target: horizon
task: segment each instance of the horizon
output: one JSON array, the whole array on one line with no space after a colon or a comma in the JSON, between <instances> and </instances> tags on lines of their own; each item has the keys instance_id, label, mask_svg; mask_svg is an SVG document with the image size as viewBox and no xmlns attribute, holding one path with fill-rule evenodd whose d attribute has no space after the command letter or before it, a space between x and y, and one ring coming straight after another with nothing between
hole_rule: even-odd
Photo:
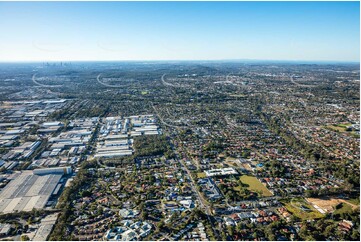
<instances>
[{"instance_id":1,"label":"horizon","mask_svg":"<svg viewBox=\"0 0 361 242\"><path fill-rule=\"evenodd\" d=\"M63 62L68 63L107 63L105 62L111 63L115 63L120 62L125 63L130 62L134 63L143 62L163 62L167 63L176 62L216 62L238 63L236 62L245 63L255 62L259 63L263 62L276 63L293 63L322 64L322 63L329 64L360 64L360 61L334 60L290 60L284 59L286 60L268 59L188 59L158 60L144 60L138 59L140 60L31 60L25 61L21 60L11 61L0 61L0 64L15 64L38 63L59 63Z\"/></svg>"},{"instance_id":2,"label":"horizon","mask_svg":"<svg viewBox=\"0 0 361 242\"><path fill-rule=\"evenodd\" d=\"M360 2L354 2L0 2L0 25L2 29L0 49L0 62L113 61L224 61L233 60L307 62L360 62Z\"/></svg>"}]
</instances>

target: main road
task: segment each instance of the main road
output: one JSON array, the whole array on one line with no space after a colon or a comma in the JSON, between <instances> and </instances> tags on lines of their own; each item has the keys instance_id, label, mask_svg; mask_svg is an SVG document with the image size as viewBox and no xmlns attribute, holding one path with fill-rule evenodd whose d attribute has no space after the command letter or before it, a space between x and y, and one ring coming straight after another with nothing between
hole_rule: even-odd
<instances>
[{"instance_id":1,"label":"main road","mask_svg":"<svg viewBox=\"0 0 361 242\"><path fill-rule=\"evenodd\" d=\"M37 82L35 78L36 78L36 74L34 74L32 78L32 81L36 84L43 87L61 87L64 85L50 85L42 84L38 82Z\"/></svg>"},{"instance_id":2,"label":"main road","mask_svg":"<svg viewBox=\"0 0 361 242\"><path fill-rule=\"evenodd\" d=\"M190 184L194 192L197 196L197 201L198 199L201 208L203 208L207 216L208 220L212 227L213 232L217 240L219 237L219 235L216 229L210 216L211 214L211 210L207 203L200 192L199 191L196 187L195 182L191 174L191 173L185 164L183 160L179 158L179 154L174 150L174 152L176 156L176 160L181 164L182 168L182 169L186 171L191 182Z\"/></svg>"},{"instance_id":3,"label":"main road","mask_svg":"<svg viewBox=\"0 0 361 242\"><path fill-rule=\"evenodd\" d=\"M100 78L101 74L99 74L96 79L97 79L97 82L102 85L108 87L117 88L121 88L124 86L120 85L112 85L104 83L101 81L100 82Z\"/></svg>"},{"instance_id":4,"label":"main road","mask_svg":"<svg viewBox=\"0 0 361 242\"><path fill-rule=\"evenodd\" d=\"M295 81L294 81L293 77L295 76L293 75L289 78L291 78L291 82L296 85L302 87L315 87L312 85L307 85L298 83Z\"/></svg>"}]
</instances>

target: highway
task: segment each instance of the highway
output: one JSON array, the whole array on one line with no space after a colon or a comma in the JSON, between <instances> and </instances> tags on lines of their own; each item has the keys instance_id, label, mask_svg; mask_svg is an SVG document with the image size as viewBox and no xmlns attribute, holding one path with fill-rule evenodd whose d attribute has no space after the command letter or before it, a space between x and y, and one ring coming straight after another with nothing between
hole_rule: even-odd
<instances>
[{"instance_id":1,"label":"highway","mask_svg":"<svg viewBox=\"0 0 361 242\"><path fill-rule=\"evenodd\" d=\"M64 85L48 85L42 84L38 82L35 80L36 74L34 74L32 78L32 81L36 84L43 87L61 87Z\"/></svg>"},{"instance_id":2,"label":"highway","mask_svg":"<svg viewBox=\"0 0 361 242\"><path fill-rule=\"evenodd\" d=\"M117 88L121 88L124 86L118 85L112 85L101 82L100 79L101 74L100 73L97 77L97 79L98 83L102 85L108 87Z\"/></svg>"},{"instance_id":3,"label":"highway","mask_svg":"<svg viewBox=\"0 0 361 242\"><path fill-rule=\"evenodd\" d=\"M163 74L161 78L161 80L163 84L163 85L168 86L175 87L179 87L179 86L169 83L164 80L164 76L167 74Z\"/></svg>"},{"instance_id":4,"label":"highway","mask_svg":"<svg viewBox=\"0 0 361 242\"><path fill-rule=\"evenodd\" d=\"M187 86L178 84L176 85L165 81L164 78L166 74L163 74L161 78L161 80L163 84L163 85L168 86L182 88L187 88Z\"/></svg>"},{"instance_id":5,"label":"highway","mask_svg":"<svg viewBox=\"0 0 361 242\"><path fill-rule=\"evenodd\" d=\"M178 129L179 130L183 127L181 126L177 126L166 123L160 115L157 110L154 106L155 105L151 102L150 102L153 109L161 122L163 124L166 126Z\"/></svg>"},{"instance_id":6,"label":"highway","mask_svg":"<svg viewBox=\"0 0 361 242\"><path fill-rule=\"evenodd\" d=\"M298 86L303 87L315 87L312 85L308 85L300 84L294 81L293 76L293 74L290 78L292 83Z\"/></svg>"}]
</instances>

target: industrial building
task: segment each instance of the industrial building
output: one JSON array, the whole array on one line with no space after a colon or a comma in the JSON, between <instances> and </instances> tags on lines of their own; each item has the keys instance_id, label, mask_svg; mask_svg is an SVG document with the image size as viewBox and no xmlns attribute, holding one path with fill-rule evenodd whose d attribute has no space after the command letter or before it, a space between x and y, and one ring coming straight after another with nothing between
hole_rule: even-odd
<instances>
[{"instance_id":1,"label":"industrial building","mask_svg":"<svg viewBox=\"0 0 361 242\"><path fill-rule=\"evenodd\" d=\"M49 199L53 194L57 194L60 188L59 183L60 180L64 174L69 174L72 172L70 167L64 167L60 168L38 169L31 171L25 171L15 174L13 178L0 192L0 213L12 213L22 211L30 211L33 209L41 209L45 207Z\"/></svg>"},{"instance_id":2,"label":"industrial building","mask_svg":"<svg viewBox=\"0 0 361 242\"><path fill-rule=\"evenodd\" d=\"M100 129L100 136L99 141L97 145L97 152L94 157L97 158L109 158L125 156L132 155L134 151L133 148L133 137L137 136L146 135L157 135L161 133L160 129L157 125L153 115L139 115L137 116L132 116L123 118L121 117L108 117L103 120L104 123Z\"/></svg>"},{"instance_id":3,"label":"industrial building","mask_svg":"<svg viewBox=\"0 0 361 242\"><path fill-rule=\"evenodd\" d=\"M40 175L55 174L68 175L72 173L72 169L69 165L68 167L57 167L51 168L37 169L33 170L33 173L36 175Z\"/></svg>"}]
</instances>

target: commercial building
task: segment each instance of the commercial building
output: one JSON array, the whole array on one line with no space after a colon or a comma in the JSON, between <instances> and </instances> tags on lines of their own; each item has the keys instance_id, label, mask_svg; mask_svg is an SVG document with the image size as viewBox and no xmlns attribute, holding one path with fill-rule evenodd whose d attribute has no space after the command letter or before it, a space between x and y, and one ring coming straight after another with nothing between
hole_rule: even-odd
<instances>
[{"instance_id":1,"label":"commercial building","mask_svg":"<svg viewBox=\"0 0 361 242\"><path fill-rule=\"evenodd\" d=\"M234 175L238 174L238 172L233 168L224 168L222 169L214 169L206 171L205 172L207 176L208 177L217 176Z\"/></svg>"}]
</instances>

